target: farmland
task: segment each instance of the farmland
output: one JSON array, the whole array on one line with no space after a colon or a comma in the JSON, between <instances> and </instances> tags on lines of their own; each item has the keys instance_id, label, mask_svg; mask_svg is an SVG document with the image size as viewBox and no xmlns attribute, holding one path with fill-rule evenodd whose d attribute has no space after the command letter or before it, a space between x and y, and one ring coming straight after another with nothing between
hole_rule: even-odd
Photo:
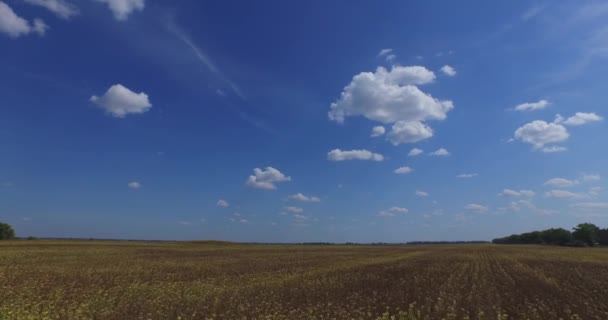
<instances>
[{"instance_id":1,"label":"farmland","mask_svg":"<svg viewBox=\"0 0 608 320\"><path fill-rule=\"evenodd\" d=\"M608 319L608 250L601 248L572 248L529 246L462 245L412 246L345 246L243 245L219 243L170 243L67 241L0 241L0 319L320 319Z\"/></svg>"}]
</instances>

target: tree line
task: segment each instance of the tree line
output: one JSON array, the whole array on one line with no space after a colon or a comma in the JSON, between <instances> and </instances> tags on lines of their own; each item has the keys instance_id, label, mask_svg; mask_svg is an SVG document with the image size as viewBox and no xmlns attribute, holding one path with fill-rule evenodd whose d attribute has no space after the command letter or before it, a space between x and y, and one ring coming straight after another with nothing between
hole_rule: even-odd
<instances>
[{"instance_id":1,"label":"tree line","mask_svg":"<svg viewBox=\"0 0 608 320\"><path fill-rule=\"evenodd\" d=\"M539 231L535 231L519 234L514 234L506 237L493 239L491 243L498 244L541 244L565 246L590 247L601 245L608 246L608 228L602 229L591 223L580 223L570 231L562 228L553 228Z\"/></svg>"},{"instance_id":2,"label":"tree line","mask_svg":"<svg viewBox=\"0 0 608 320\"><path fill-rule=\"evenodd\" d=\"M14 239L15 237L15 232L14 230L9 224L0 222L0 240L7 240Z\"/></svg>"}]
</instances>

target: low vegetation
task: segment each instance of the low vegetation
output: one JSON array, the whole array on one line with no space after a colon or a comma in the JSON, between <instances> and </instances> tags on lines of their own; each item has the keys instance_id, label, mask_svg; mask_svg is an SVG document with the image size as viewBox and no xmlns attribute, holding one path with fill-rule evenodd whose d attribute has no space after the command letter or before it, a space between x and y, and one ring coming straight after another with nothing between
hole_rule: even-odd
<instances>
[{"instance_id":1,"label":"low vegetation","mask_svg":"<svg viewBox=\"0 0 608 320\"><path fill-rule=\"evenodd\" d=\"M35 241L0 241L0 320L37 319L143 319L423 319L608 319L608 249L537 246L499 246L487 244L393 246L369 246L247 245L216 243L160 243L33 240Z\"/></svg>"}]
</instances>

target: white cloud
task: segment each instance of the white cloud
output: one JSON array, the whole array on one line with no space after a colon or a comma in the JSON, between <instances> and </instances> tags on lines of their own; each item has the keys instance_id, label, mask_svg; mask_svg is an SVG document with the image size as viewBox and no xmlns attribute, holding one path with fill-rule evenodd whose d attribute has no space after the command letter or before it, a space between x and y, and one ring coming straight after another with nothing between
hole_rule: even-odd
<instances>
[{"instance_id":1,"label":"white cloud","mask_svg":"<svg viewBox=\"0 0 608 320\"><path fill-rule=\"evenodd\" d=\"M468 204L463 208L468 211L472 211L476 212L481 213L488 211L488 207L479 204L471 203L473 204Z\"/></svg>"},{"instance_id":2,"label":"white cloud","mask_svg":"<svg viewBox=\"0 0 608 320\"><path fill-rule=\"evenodd\" d=\"M428 193L420 190L416 190L415 195L421 197L428 197L429 195Z\"/></svg>"},{"instance_id":3,"label":"white cloud","mask_svg":"<svg viewBox=\"0 0 608 320\"><path fill-rule=\"evenodd\" d=\"M128 183L128 187L132 189L138 189L142 187L141 183L136 181L133 181Z\"/></svg>"},{"instance_id":4,"label":"white cloud","mask_svg":"<svg viewBox=\"0 0 608 320\"><path fill-rule=\"evenodd\" d=\"M564 188L573 186L579 183L576 181L570 180L563 178L552 178L544 183L544 186L557 187Z\"/></svg>"},{"instance_id":5,"label":"white cloud","mask_svg":"<svg viewBox=\"0 0 608 320\"><path fill-rule=\"evenodd\" d=\"M433 152L429 153L429 155L436 156L449 156L450 154L445 148L441 148Z\"/></svg>"},{"instance_id":6,"label":"white cloud","mask_svg":"<svg viewBox=\"0 0 608 320\"><path fill-rule=\"evenodd\" d=\"M412 172L414 170L408 166L406 166L398 168L393 171L396 174L407 174Z\"/></svg>"},{"instance_id":7,"label":"white cloud","mask_svg":"<svg viewBox=\"0 0 608 320\"><path fill-rule=\"evenodd\" d=\"M229 207L229 203L226 201L222 199L221 199L217 201L216 205L219 207L225 207L223 208Z\"/></svg>"},{"instance_id":8,"label":"white cloud","mask_svg":"<svg viewBox=\"0 0 608 320\"><path fill-rule=\"evenodd\" d=\"M599 181L601 178L599 174L583 174L583 181L587 181L585 182L592 181Z\"/></svg>"},{"instance_id":9,"label":"white cloud","mask_svg":"<svg viewBox=\"0 0 608 320\"><path fill-rule=\"evenodd\" d=\"M588 113L577 112L575 115L568 118L563 122L565 125L574 126L578 126L586 124L591 122L595 122L603 120L604 119L600 116L594 113Z\"/></svg>"},{"instance_id":10,"label":"white cloud","mask_svg":"<svg viewBox=\"0 0 608 320\"><path fill-rule=\"evenodd\" d=\"M457 73L455 69L452 67L448 65L444 65L440 70L445 74L451 77L457 76L456 75Z\"/></svg>"},{"instance_id":11,"label":"white cloud","mask_svg":"<svg viewBox=\"0 0 608 320\"><path fill-rule=\"evenodd\" d=\"M435 75L432 71L420 66L403 67L394 65L390 71L380 66L375 72L363 72L354 76L350 84L345 87L339 99L331 104L328 115L331 120L341 123L349 116L363 116L370 120L393 125L389 137L390 141L395 145L423 140L432 136L434 131L424 122L431 120L446 120L447 114L454 106L450 100L440 101L421 91L416 85L430 83L435 79Z\"/></svg>"},{"instance_id":12,"label":"white cloud","mask_svg":"<svg viewBox=\"0 0 608 320\"><path fill-rule=\"evenodd\" d=\"M377 56L380 57L382 57L389 54L393 52L393 49L389 48L385 48L387 49L382 49L378 54Z\"/></svg>"},{"instance_id":13,"label":"white cloud","mask_svg":"<svg viewBox=\"0 0 608 320\"><path fill-rule=\"evenodd\" d=\"M536 120L526 124L515 131L514 137L526 143L532 144L535 149L541 149L547 145L562 142L568 139L570 135L567 130L563 125L556 123L550 123L540 120Z\"/></svg>"},{"instance_id":14,"label":"white cloud","mask_svg":"<svg viewBox=\"0 0 608 320\"><path fill-rule=\"evenodd\" d=\"M412 156L410 157L417 156L423 154L424 151L423 150L416 148L414 148L409 151L408 156Z\"/></svg>"},{"instance_id":15,"label":"white cloud","mask_svg":"<svg viewBox=\"0 0 608 320\"><path fill-rule=\"evenodd\" d=\"M472 178L477 176L479 174L475 173L462 173L464 174L460 174L455 177L459 178Z\"/></svg>"},{"instance_id":16,"label":"white cloud","mask_svg":"<svg viewBox=\"0 0 608 320\"><path fill-rule=\"evenodd\" d=\"M95 0L102 3L106 3L116 19L120 21L124 21L127 20L130 14L136 11L143 11L145 4L145 0Z\"/></svg>"},{"instance_id":17,"label":"white cloud","mask_svg":"<svg viewBox=\"0 0 608 320\"><path fill-rule=\"evenodd\" d=\"M503 189L503 191L499 193L500 196L504 196L521 197L519 196L528 197L533 197L535 194L536 193L531 190L518 190L520 191L509 189Z\"/></svg>"},{"instance_id":18,"label":"white cloud","mask_svg":"<svg viewBox=\"0 0 608 320\"><path fill-rule=\"evenodd\" d=\"M377 137L381 136L385 134L385 128L382 126L374 126L372 130L371 137Z\"/></svg>"},{"instance_id":19,"label":"white cloud","mask_svg":"<svg viewBox=\"0 0 608 320\"><path fill-rule=\"evenodd\" d=\"M397 207L391 207L390 209L378 212L377 215L383 217L392 217L397 215L398 214L405 214L409 211L408 210L407 208Z\"/></svg>"},{"instance_id":20,"label":"white cloud","mask_svg":"<svg viewBox=\"0 0 608 320\"><path fill-rule=\"evenodd\" d=\"M64 19L68 19L71 17L79 14L79 10L76 6L71 3L64 0L23 0L27 3L34 5L43 7L52 12L58 16Z\"/></svg>"},{"instance_id":21,"label":"white cloud","mask_svg":"<svg viewBox=\"0 0 608 320\"><path fill-rule=\"evenodd\" d=\"M250 175L245 184L253 188L269 190L276 189L275 183L282 182L291 181L291 177L285 175L278 170L272 167L266 167L265 170L258 168L254 168L254 175Z\"/></svg>"},{"instance_id":22,"label":"white cloud","mask_svg":"<svg viewBox=\"0 0 608 320\"><path fill-rule=\"evenodd\" d=\"M303 202L320 202L320 198L313 196L307 196L301 193L297 193L297 194L290 195L289 198L290 199Z\"/></svg>"},{"instance_id":23,"label":"white cloud","mask_svg":"<svg viewBox=\"0 0 608 320\"><path fill-rule=\"evenodd\" d=\"M327 156L328 160L333 161L358 160L362 160L383 161L385 158L380 154L371 152L365 149L357 150L343 151L339 149L335 149L329 152L328 152Z\"/></svg>"},{"instance_id":24,"label":"white cloud","mask_svg":"<svg viewBox=\"0 0 608 320\"><path fill-rule=\"evenodd\" d=\"M584 202L580 203L576 203L571 205L571 207L576 208L589 210L600 209L604 210L608 209L608 202Z\"/></svg>"},{"instance_id":25,"label":"white cloud","mask_svg":"<svg viewBox=\"0 0 608 320\"><path fill-rule=\"evenodd\" d=\"M407 143L412 143L420 141L429 138L433 136L433 132L432 128L422 122L418 121L399 121L392 126L391 131L388 135L389 139L392 144L396 146L400 144Z\"/></svg>"},{"instance_id":26,"label":"white cloud","mask_svg":"<svg viewBox=\"0 0 608 320\"><path fill-rule=\"evenodd\" d=\"M302 213L304 211L303 208L299 207L291 206L287 206L283 208L290 213Z\"/></svg>"},{"instance_id":27,"label":"white cloud","mask_svg":"<svg viewBox=\"0 0 608 320\"><path fill-rule=\"evenodd\" d=\"M601 187L593 187L589 189L588 194L592 195L593 196L597 195L604 189Z\"/></svg>"},{"instance_id":28,"label":"white cloud","mask_svg":"<svg viewBox=\"0 0 608 320\"><path fill-rule=\"evenodd\" d=\"M552 190L545 193L545 197L551 198L570 199L584 199L589 198L589 195L582 193L578 193L572 192L565 190Z\"/></svg>"},{"instance_id":29,"label":"white cloud","mask_svg":"<svg viewBox=\"0 0 608 320\"><path fill-rule=\"evenodd\" d=\"M142 92L138 94L120 84L117 84L110 87L105 94L100 97L93 95L89 100L113 116L118 118L122 118L129 114L139 114L147 112L152 106L149 101L148 95Z\"/></svg>"},{"instance_id":30,"label":"white cloud","mask_svg":"<svg viewBox=\"0 0 608 320\"><path fill-rule=\"evenodd\" d=\"M544 109L550 106L552 104L548 101L543 99L544 100L540 100L537 102L528 102L517 105L514 109L516 111L531 111Z\"/></svg>"},{"instance_id":31,"label":"white cloud","mask_svg":"<svg viewBox=\"0 0 608 320\"><path fill-rule=\"evenodd\" d=\"M0 33L6 33L10 38L15 38L32 33L35 33L41 36L44 35L48 27L43 20L36 18L31 23L16 14L9 5L1 1L0 2Z\"/></svg>"}]
</instances>

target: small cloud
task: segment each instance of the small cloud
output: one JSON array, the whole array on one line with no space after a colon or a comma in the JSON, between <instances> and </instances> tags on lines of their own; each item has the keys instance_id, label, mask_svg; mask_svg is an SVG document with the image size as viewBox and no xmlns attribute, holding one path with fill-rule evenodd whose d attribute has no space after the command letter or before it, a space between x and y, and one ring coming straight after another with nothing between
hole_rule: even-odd
<instances>
[{"instance_id":1,"label":"small cloud","mask_svg":"<svg viewBox=\"0 0 608 320\"><path fill-rule=\"evenodd\" d=\"M380 50L380 51L377 56L380 57L382 57L390 55L393 51L393 49L389 48L384 49Z\"/></svg>"},{"instance_id":2,"label":"small cloud","mask_svg":"<svg viewBox=\"0 0 608 320\"><path fill-rule=\"evenodd\" d=\"M478 174L476 173L462 173L464 174L460 174L455 177L459 178L472 178L478 176Z\"/></svg>"},{"instance_id":3,"label":"small cloud","mask_svg":"<svg viewBox=\"0 0 608 320\"><path fill-rule=\"evenodd\" d=\"M455 69L452 67L448 65L444 65L440 70L442 72L446 75L452 77L456 76L457 73Z\"/></svg>"},{"instance_id":4,"label":"small cloud","mask_svg":"<svg viewBox=\"0 0 608 320\"><path fill-rule=\"evenodd\" d=\"M469 204L464 207L465 210L479 213L483 213L488 211L488 207L479 204L471 203L473 204Z\"/></svg>"},{"instance_id":5,"label":"small cloud","mask_svg":"<svg viewBox=\"0 0 608 320\"><path fill-rule=\"evenodd\" d=\"M250 175L246 182L246 185L254 188L267 190L271 190L276 189L275 183L282 182L291 181L291 177L285 175L278 170L272 167L266 167L266 169L264 170L257 168L254 169L254 175Z\"/></svg>"},{"instance_id":6,"label":"small cloud","mask_svg":"<svg viewBox=\"0 0 608 320\"><path fill-rule=\"evenodd\" d=\"M568 150L566 147L558 146L551 146L547 147L543 147L542 149L539 149L544 153L551 153L564 152Z\"/></svg>"},{"instance_id":7,"label":"small cloud","mask_svg":"<svg viewBox=\"0 0 608 320\"><path fill-rule=\"evenodd\" d=\"M588 194L592 195L593 196L597 195L604 189L601 187L593 187L589 189Z\"/></svg>"},{"instance_id":8,"label":"small cloud","mask_svg":"<svg viewBox=\"0 0 608 320\"><path fill-rule=\"evenodd\" d=\"M582 193L571 192L566 190L552 190L545 193L545 197L549 198L570 199L586 199L590 197L589 195Z\"/></svg>"},{"instance_id":9,"label":"small cloud","mask_svg":"<svg viewBox=\"0 0 608 320\"><path fill-rule=\"evenodd\" d=\"M557 151L564 151L559 147L555 148L551 145L567 140L570 136L568 130L562 125L558 123L550 123L540 120L536 120L522 126L515 131L514 138L526 143L531 144L535 150L544 150L545 152L554 150ZM549 145L549 147L545 146Z\"/></svg>"},{"instance_id":10,"label":"small cloud","mask_svg":"<svg viewBox=\"0 0 608 320\"><path fill-rule=\"evenodd\" d=\"M443 157L448 156L451 154L445 148L441 148L433 152L429 153L429 155L434 156L439 156Z\"/></svg>"},{"instance_id":11,"label":"small cloud","mask_svg":"<svg viewBox=\"0 0 608 320\"><path fill-rule=\"evenodd\" d=\"M93 95L90 99L90 101L116 118L123 118L129 114L139 114L147 112L152 106L148 99L148 95L142 92L138 94L120 84L117 84L110 87L105 94L100 97Z\"/></svg>"},{"instance_id":12,"label":"small cloud","mask_svg":"<svg viewBox=\"0 0 608 320\"><path fill-rule=\"evenodd\" d=\"M415 195L419 197L428 197L429 195L428 193L420 190L416 190Z\"/></svg>"},{"instance_id":13,"label":"small cloud","mask_svg":"<svg viewBox=\"0 0 608 320\"><path fill-rule=\"evenodd\" d=\"M571 205L571 207L580 209L591 210L596 210L598 209L603 210L607 210L608 208L608 202L584 202L580 203L576 203Z\"/></svg>"},{"instance_id":14,"label":"small cloud","mask_svg":"<svg viewBox=\"0 0 608 320\"><path fill-rule=\"evenodd\" d=\"M301 213L305 210L304 209L300 207L291 206L287 206L283 208L290 213Z\"/></svg>"},{"instance_id":15,"label":"small cloud","mask_svg":"<svg viewBox=\"0 0 608 320\"><path fill-rule=\"evenodd\" d=\"M414 148L409 151L408 156L412 157L417 156L423 154L424 151L420 149L416 148Z\"/></svg>"},{"instance_id":16,"label":"small cloud","mask_svg":"<svg viewBox=\"0 0 608 320\"><path fill-rule=\"evenodd\" d=\"M327 159L331 161L361 160L383 161L384 157L380 154L371 152L367 150L361 149L363 150L357 150L343 151L339 149L335 149L327 153Z\"/></svg>"},{"instance_id":17,"label":"small cloud","mask_svg":"<svg viewBox=\"0 0 608 320\"><path fill-rule=\"evenodd\" d=\"M543 185L546 186L564 188L573 186L579 183L578 182L578 181L569 180L564 178L552 178L544 183Z\"/></svg>"},{"instance_id":18,"label":"small cloud","mask_svg":"<svg viewBox=\"0 0 608 320\"><path fill-rule=\"evenodd\" d=\"M575 115L568 118L563 122L565 125L574 126L578 126L586 124L592 122L597 122L602 120L604 119L600 116L594 113L588 113L577 112Z\"/></svg>"},{"instance_id":19,"label":"small cloud","mask_svg":"<svg viewBox=\"0 0 608 320\"><path fill-rule=\"evenodd\" d=\"M229 207L229 203L226 201L222 199L221 199L217 201L216 205L219 207L225 207L223 208Z\"/></svg>"},{"instance_id":20,"label":"small cloud","mask_svg":"<svg viewBox=\"0 0 608 320\"><path fill-rule=\"evenodd\" d=\"M385 128L382 126L374 126L372 130L371 137L377 137L381 136L385 134Z\"/></svg>"},{"instance_id":21,"label":"small cloud","mask_svg":"<svg viewBox=\"0 0 608 320\"><path fill-rule=\"evenodd\" d=\"M536 193L531 190L518 190L520 191L509 189L502 189L504 190L498 194L501 196L522 197L533 197Z\"/></svg>"},{"instance_id":22,"label":"small cloud","mask_svg":"<svg viewBox=\"0 0 608 320\"><path fill-rule=\"evenodd\" d=\"M601 178L602 177L598 174L583 174L583 181L587 182L592 181L599 181Z\"/></svg>"},{"instance_id":23,"label":"small cloud","mask_svg":"<svg viewBox=\"0 0 608 320\"><path fill-rule=\"evenodd\" d=\"M62 0L24 0L26 3L42 7L50 11L59 17L64 19L68 19L71 17L79 14L79 9L74 5L66 1Z\"/></svg>"},{"instance_id":24,"label":"small cloud","mask_svg":"<svg viewBox=\"0 0 608 320\"><path fill-rule=\"evenodd\" d=\"M532 111L544 109L552 105L549 101L542 99L544 100L540 100L537 102L528 102L520 104L514 107L515 112L516 111Z\"/></svg>"},{"instance_id":25,"label":"small cloud","mask_svg":"<svg viewBox=\"0 0 608 320\"><path fill-rule=\"evenodd\" d=\"M205 224L207 220L205 218L201 218L199 219L200 223Z\"/></svg>"},{"instance_id":26,"label":"small cloud","mask_svg":"<svg viewBox=\"0 0 608 320\"><path fill-rule=\"evenodd\" d=\"M304 202L320 202L320 198L313 196L305 196L305 195L301 193L297 193L289 196L289 199Z\"/></svg>"},{"instance_id":27,"label":"small cloud","mask_svg":"<svg viewBox=\"0 0 608 320\"><path fill-rule=\"evenodd\" d=\"M178 224L182 225L187 226L191 225L191 222L187 221L178 221Z\"/></svg>"},{"instance_id":28,"label":"small cloud","mask_svg":"<svg viewBox=\"0 0 608 320\"><path fill-rule=\"evenodd\" d=\"M132 181L127 184L129 188L134 189L140 189L142 187L141 183L136 181Z\"/></svg>"},{"instance_id":29,"label":"small cloud","mask_svg":"<svg viewBox=\"0 0 608 320\"><path fill-rule=\"evenodd\" d=\"M22 217L21 220L25 222L30 222L32 219L29 217Z\"/></svg>"},{"instance_id":30,"label":"small cloud","mask_svg":"<svg viewBox=\"0 0 608 320\"><path fill-rule=\"evenodd\" d=\"M398 168L393 171L396 174L407 174L412 172L414 170L408 166L404 166L399 168Z\"/></svg>"},{"instance_id":31,"label":"small cloud","mask_svg":"<svg viewBox=\"0 0 608 320\"><path fill-rule=\"evenodd\" d=\"M392 217L397 215L398 214L405 214L409 211L408 210L407 208L397 207L391 207L390 209L378 212L377 215L381 217Z\"/></svg>"},{"instance_id":32,"label":"small cloud","mask_svg":"<svg viewBox=\"0 0 608 320\"><path fill-rule=\"evenodd\" d=\"M145 4L145 0L97 0L95 1L107 4L109 8L112 12L116 20L122 21L126 21L131 13L138 11L143 11Z\"/></svg>"}]
</instances>

